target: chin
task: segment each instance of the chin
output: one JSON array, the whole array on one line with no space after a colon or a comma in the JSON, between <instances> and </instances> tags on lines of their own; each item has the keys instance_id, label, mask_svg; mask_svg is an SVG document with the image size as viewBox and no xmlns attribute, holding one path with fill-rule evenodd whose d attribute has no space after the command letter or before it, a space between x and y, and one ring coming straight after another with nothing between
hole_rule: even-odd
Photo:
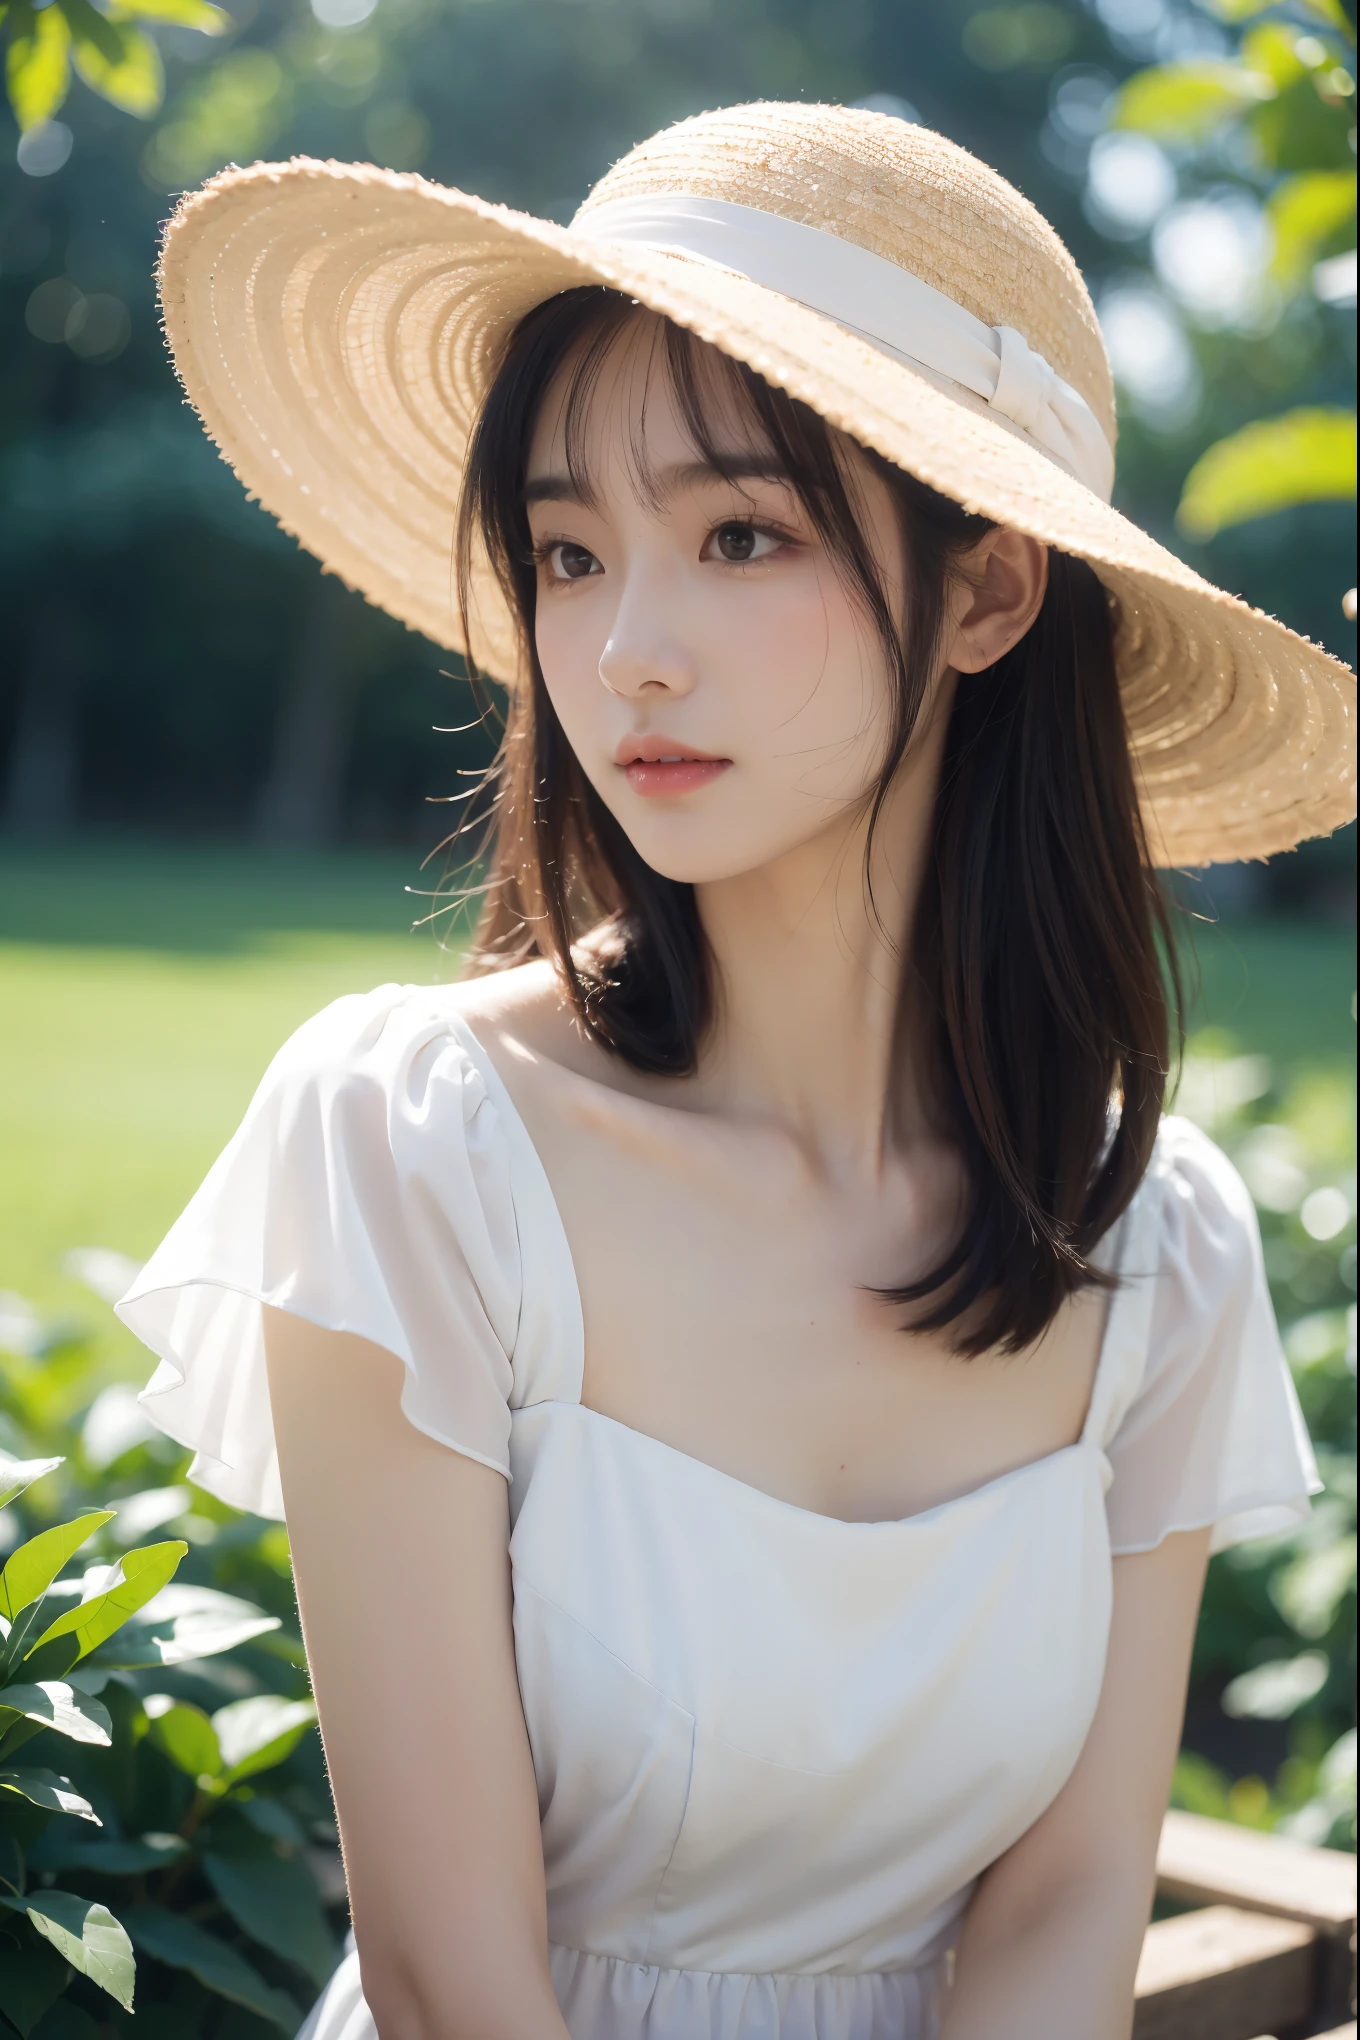
<instances>
[{"instance_id":1,"label":"chin","mask_svg":"<svg viewBox=\"0 0 1360 2040\"><path fill-rule=\"evenodd\" d=\"M635 851L653 871L677 884L710 885L741 878L767 866L805 839L754 840L747 830L725 830L697 817L676 817L674 827L660 827L650 816L633 829L620 817Z\"/></svg>"}]
</instances>

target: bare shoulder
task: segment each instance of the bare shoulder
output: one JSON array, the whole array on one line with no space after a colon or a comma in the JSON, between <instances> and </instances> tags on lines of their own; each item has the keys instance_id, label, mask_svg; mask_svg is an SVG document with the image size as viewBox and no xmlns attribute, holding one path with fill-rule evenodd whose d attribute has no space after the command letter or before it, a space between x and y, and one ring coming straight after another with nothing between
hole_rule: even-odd
<instances>
[{"instance_id":1,"label":"bare shoulder","mask_svg":"<svg viewBox=\"0 0 1360 2040\"><path fill-rule=\"evenodd\" d=\"M556 971L549 961L538 959L510 968L460 980L451 990L456 1013L481 1037L491 1037L503 1032L518 1036L570 1031L571 1013Z\"/></svg>"},{"instance_id":2,"label":"bare shoulder","mask_svg":"<svg viewBox=\"0 0 1360 2040\"><path fill-rule=\"evenodd\" d=\"M659 1080L637 1070L592 1039L580 1024L556 967L543 959L463 982L453 988L454 1009L491 1060L541 1151L549 1154L558 1135L571 1142L589 1131L611 1145L652 1138L676 1117L670 1112L658 1121L656 1107L676 1104L675 1079Z\"/></svg>"},{"instance_id":3,"label":"bare shoulder","mask_svg":"<svg viewBox=\"0 0 1360 2040\"><path fill-rule=\"evenodd\" d=\"M605 1082L612 1060L583 1033L556 968L547 960L536 960L508 969L465 980L453 987L453 1006L514 1090L512 1072L559 1070Z\"/></svg>"}]
</instances>

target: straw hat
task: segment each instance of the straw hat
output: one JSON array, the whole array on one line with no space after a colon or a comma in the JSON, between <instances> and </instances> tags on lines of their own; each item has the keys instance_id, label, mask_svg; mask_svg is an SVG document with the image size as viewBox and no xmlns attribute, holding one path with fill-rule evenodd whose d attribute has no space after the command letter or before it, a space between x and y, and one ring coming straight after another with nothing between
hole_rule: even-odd
<instances>
[{"instance_id":1,"label":"straw hat","mask_svg":"<svg viewBox=\"0 0 1360 2040\"><path fill-rule=\"evenodd\" d=\"M550 295L592 281L617 288L741 360L867 446L969 508L1090 561L1115 600L1119 670L1155 860L1184 865L1267 855L1342 824L1354 814L1354 675L1325 652L1205 581L1108 506L1116 419L1111 374L1091 301L1072 258L1033 207L995 173L936 134L882 114L824 106L757 104L688 119L638 146L601 180L567 229L407 175L305 159L224 171L182 202L167 230L159 273L166 329L185 390L212 439L245 485L330 572L442 646L463 650L452 590L452 531L468 432L516 321ZM513 685L517 655L511 622L487 574L477 583L472 652L484 668Z\"/></svg>"}]
</instances>

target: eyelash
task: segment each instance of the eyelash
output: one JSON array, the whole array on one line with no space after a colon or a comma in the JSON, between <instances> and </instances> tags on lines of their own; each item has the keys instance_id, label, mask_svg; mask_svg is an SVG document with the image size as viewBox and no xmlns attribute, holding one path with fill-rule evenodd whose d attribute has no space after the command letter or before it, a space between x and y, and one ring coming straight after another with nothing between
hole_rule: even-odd
<instances>
[{"instance_id":1,"label":"eyelash","mask_svg":"<svg viewBox=\"0 0 1360 2040\"><path fill-rule=\"evenodd\" d=\"M793 546L798 542L794 534L774 524L748 519L728 517L723 519L710 529L704 540L704 553L719 532L725 529L738 528L772 540L782 547ZM541 572L549 563L553 554L567 545L577 546L577 542L561 538L551 538L531 548L531 562ZM571 576L548 575L549 585L556 587L572 586L583 580L599 577L594 575ZM723 565L739 570L751 565L761 565L762 561L736 562L718 560L710 563ZM580 551L589 552L590 548L579 546Z\"/></svg>"}]
</instances>

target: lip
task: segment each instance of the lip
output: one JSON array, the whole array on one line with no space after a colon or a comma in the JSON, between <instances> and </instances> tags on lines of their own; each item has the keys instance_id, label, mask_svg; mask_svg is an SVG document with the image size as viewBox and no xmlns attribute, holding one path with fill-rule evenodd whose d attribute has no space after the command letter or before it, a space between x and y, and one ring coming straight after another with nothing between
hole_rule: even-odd
<instances>
[{"instance_id":1,"label":"lip","mask_svg":"<svg viewBox=\"0 0 1360 2040\"><path fill-rule=\"evenodd\" d=\"M676 797L696 791L712 782L732 765L732 759L710 754L660 733L632 733L619 742L614 759L624 772L632 792L643 797Z\"/></svg>"},{"instance_id":2,"label":"lip","mask_svg":"<svg viewBox=\"0 0 1360 2040\"><path fill-rule=\"evenodd\" d=\"M615 763L624 769L635 763L655 764L676 762L710 764L731 764L730 759L705 752L692 745L671 738L663 733L631 733L620 741L615 752Z\"/></svg>"}]
</instances>

